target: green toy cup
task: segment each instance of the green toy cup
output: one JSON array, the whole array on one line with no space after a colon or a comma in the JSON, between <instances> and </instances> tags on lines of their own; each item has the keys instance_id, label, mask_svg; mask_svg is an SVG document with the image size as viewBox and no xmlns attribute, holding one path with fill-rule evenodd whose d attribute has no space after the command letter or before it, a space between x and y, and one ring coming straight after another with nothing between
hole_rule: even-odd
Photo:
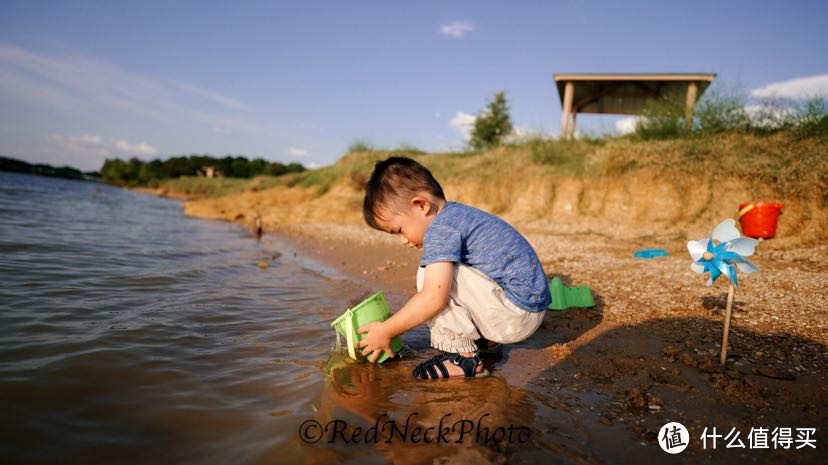
<instances>
[{"instance_id":1,"label":"green toy cup","mask_svg":"<svg viewBox=\"0 0 828 465\"><path fill-rule=\"evenodd\" d=\"M357 361L356 350L356 345L363 339L363 334L357 332L358 328L368 323L385 321L390 315L389 307L384 297L383 291L379 291L374 294L359 304L355 307L348 310L342 315L333 321L331 325L341 335L346 339L349 356ZM404 345L398 335L391 340L391 347L394 352L399 352ZM375 363L382 363L391 356L383 350Z\"/></svg>"}]
</instances>

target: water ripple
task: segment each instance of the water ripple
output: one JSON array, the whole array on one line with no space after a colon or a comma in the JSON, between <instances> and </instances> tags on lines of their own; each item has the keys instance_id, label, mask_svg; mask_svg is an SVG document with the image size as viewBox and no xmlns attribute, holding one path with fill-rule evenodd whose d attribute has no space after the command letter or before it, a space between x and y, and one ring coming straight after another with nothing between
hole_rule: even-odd
<instances>
[{"instance_id":1,"label":"water ripple","mask_svg":"<svg viewBox=\"0 0 828 465\"><path fill-rule=\"evenodd\" d=\"M289 435L307 412L308 402L324 389L324 375L319 365L332 341L328 323L341 309L329 276L321 275L276 242L259 243L236 226L183 217L179 203L96 184L0 172L0 396L3 400L0 412L5 423L0 439L8 463L242 463L284 446ZM264 258L272 265L264 271L255 265Z\"/></svg>"}]
</instances>

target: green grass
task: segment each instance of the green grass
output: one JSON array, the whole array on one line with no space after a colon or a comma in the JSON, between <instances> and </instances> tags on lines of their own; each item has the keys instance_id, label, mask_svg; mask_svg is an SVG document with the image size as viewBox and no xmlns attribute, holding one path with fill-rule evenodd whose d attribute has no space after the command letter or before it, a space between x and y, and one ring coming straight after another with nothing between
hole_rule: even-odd
<instances>
[{"instance_id":1,"label":"green grass","mask_svg":"<svg viewBox=\"0 0 828 465\"><path fill-rule=\"evenodd\" d=\"M212 178L189 176L183 176L181 177L154 181L149 184L149 187L163 189L195 196L210 197L219 197L247 190L248 187L253 180L241 178Z\"/></svg>"},{"instance_id":2,"label":"green grass","mask_svg":"<svg viewBox=\"0 0 828 465\"><path fill-rule=\"evenodd\" d=\"M782 194L805 195L816 187L825 186L828 169L828 158L824 136L825 119L815 119L809 133L802 133L801 126L760 135L736 131L697 133L691 137L645 140L633 137L609 137L598 139L563 141L541 137L483 152L408 154L428 167L438 180L469 181L484 185L497 185L504 178L514 189L515 177L558 176L592 177L599 176L621 176L635 170L650 169L661 176L680 184L689 178L696 179L738 177L777 186ZM366 151L348 154L331 166L295 175L291 185L317 186L322 193L341 178L347 177L355 188L361 188L369 176L375 162L399 153L394 151Z\"/></svg>"},{"instance_id":3,"label":"green grass","mask_svg":"<svg viewBox=\"0 0 828 465\"><path fill-rule=\"evenodd\" d=\"M705 93L696 105L692 123L688 129L685 123L684 106L669 100L652 101L647 104L632 136L642 140L674 139L690 137L703 137L718 133L731 132L759 135L770 135L785 131L792 131L802 137L815 137L828 135L825 119L828 115L825 100L819 96L804 100L767 99L751 107L746 105L747 97L741 93L718 91L714 89Z\"/></svg>"},{"instance_id":4,"label":"green grass","mask_svg":"<svg viewBox=\"0 0 828 465\"><path fill-rule=\"evenodd\" d=\"M279 186L313 189L317 195L323 195L339 182L357 191L362 190L376 162L393 155L410 156L427 166L441 183L473 189L496 205L509 206L511 192L531 182L544 183L561 176L585 179L603 176L619 177L638 170L647 170L654 178L653 182L671 182L681 191L694 183L707 183L736 178L771 186L782 196L808 198L828 192L828 145L825 140L828 117L813 118L790 128L758 134L741 130L696 132L681 137L647 139L631 136L565 141L539 137L481 152L425 153L413 150L366 150L349 152L332 165L300 173L244 179L187 177L159 182L158 187L199 196L212 197Z\"/></svg>"},{"instance_id":5,"label":"green grass","mask_svg":"<svg viewBox=\"0 0 828 465\"><path fill-rule=\"evenodd\" d=\"M603 139L591 139L563 140L542 137L538 136L512 146L512 150L526 150L531 156L532 162L545 166L553 172L558 174L577 175L586 174L587 164L587 157L597 149L607 142Z\"/></svg>"},{"instance_id":6,"label":"green grass","mask_svg":"<svg viewBox=\"0 0 828 465\"><path fill-rule=\"evenodd\" d=\"M373 143L367 139L358 139L353 142L347 149L347 153L372 151L375 150Z\"/></svg>"}]
</instances>

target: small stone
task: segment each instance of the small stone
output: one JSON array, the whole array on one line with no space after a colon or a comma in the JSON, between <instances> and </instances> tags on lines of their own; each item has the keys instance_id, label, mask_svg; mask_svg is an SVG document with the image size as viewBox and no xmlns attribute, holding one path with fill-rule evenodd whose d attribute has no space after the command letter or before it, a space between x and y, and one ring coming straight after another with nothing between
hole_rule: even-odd
<instances>
[{"instance_id":1,"label":"small stone","mask_svg":"<svg viewBox=\"0 0 828 465\"><path fill-rule=\"evenodd\" d=\"M688 366L694 367L698 365L698 363L695 359L694 357L687 353L683 353L679 358L682 363Z\"/></svg>"},{"instance_id":2,"label":"small stone","mask_svg":"<svg viewBox=\"0 0 828 465\"><path fill-rule=\"evenodd\" d=\"M268 262L265 260L260 260L258 263L258 267L261 269L267 269L269 266Z\"/></svg>"},{"instance_id":3,"label":"small stone","mask_svg":"<svg viewBox=\"0 0 828 465\"><path fill-rule=\"evenodd\" d=\"M645 395L647 400L647 405L650 410L660 410L663 405L663 401L657 396L649 393Z\"/></svg>"},{"instance_id":4,"label":"small stone","mask_svg":"<svg viewBox=\"0 0 828 465\"><path fill-rule=\"evenodd\" d=\"M719 371L719 366L716 362L713 357L706 358L700 363L698 365L699 370L705 373L713 373Z\"/></svg>"},{"instance_id":5,"label":"small stone","mask_svg":"<svg viewBox=\"0 0 828 465\"><path fill-rule=\"evenodd\" d=\"M628 391L625 398L627 405L633 408L643 408L646 403L644 396L640 387L634 387Z\"/></svg>"}]
</instances>

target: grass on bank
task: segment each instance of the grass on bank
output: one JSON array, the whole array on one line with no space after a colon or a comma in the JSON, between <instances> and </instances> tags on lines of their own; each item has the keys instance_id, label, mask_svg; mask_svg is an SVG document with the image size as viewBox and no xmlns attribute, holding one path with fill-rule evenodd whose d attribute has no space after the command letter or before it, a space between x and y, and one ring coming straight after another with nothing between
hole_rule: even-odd
<instances>
[{"instance_id":1,"label":"grass on bank","mask_svg":"<svg viewBox=\"0 0 828 465\"><path fill-rule=\"evenodd\" d=\"M353 150L331 165L312 170L275 177L261 176L252 179L208 178L186 177L162 181L156 186L194 196L215 197L246 191L258 191L277 186L309 188L321 196L340 183L357 190L362 189L376 162L393 155L407 155L426 165L441 182L447 181L455 185L464 184L485 192L487 196L508 202L509 197L501 193L529 187L532 182L545 183L560 177L571 177L588 180L600 177L620 177L637 170L646 170L655 182L667 182L683 187L690 183L736 178L772 186L780 196L806 198L818 195L828 204L828 133L823 129L806 133L799 127L758 134L743 131L701 132L692 136L660 139L644 139L636 135L567 141L538 137L483 152L461 152L427 153L411 149L371 150ZM825 126L827 120L823 118L818 124Z\"/></svg>"},{"instance_id":2,"label":"grass on bank","mask_svg":"<svg viewBox=\"0 0 828 465\"><path fill-rule=\"evenodd\" d=\"M714 178L739 177L773 185L783 195L806 195L816 189L826 190L826 142L828 138L828 109L823 98L801 101L767 100L758 105L747 105L745 95L709 89L698 103L689 130L685 125L684 107L667 101L651 103L637 121L634 133L624 136L609 136L563 141L552 137L536 136L484 151L427 153L404 142L394 149L377 149L369 139L359 139L352 143L345 155L334 164L316 169L277 176L258 176L251 179L235 178L208 178L191 176L151 181L148 186L191 196L218 197L245 191L256 191L278 186L312 188L317 195L322 195L342 181L359 190L366 183L375 162L393 155L403 155L417 159L430 168L437 178L475 184L480 188L492 190L519 188L531 180L542 181L544 177L567 176L582 178L598 176L619 176L635 170L651 169L675 184L693 178Z\"/></svg>"},{"instance_id":3,"label":"grass on bank","mask_svg":"<svg viewBox=\"0 0 828 465\"><path fill-rule=\"evenodd\" d=\"M192 176L180 176L182 177L157 180L150 181L147 186L160 191L172 192L194 197L220 197L249 190L251 182L258 178L249 179L243 178L211 178Z\"/></svg>"},{"instance_id":4,"label":"grass on bank","mask_svg":"<svg viewBox=\"0 0 828 465\"><path fill-rule=\"evenodd\" d=\"M828 109L824 98L818 97L802 100L767 99L756 105L748 105L746 97L741 94L712 90L705 94L697 104L689 128L685 123L685 106L670 100L653 101L648 103L643 112L643 116L636 120L634 136L644 140L696 137L725 132L734 132L758 135L769 135L787 130L796 137L804 138L828 135Z\"/></svg>"},{"instance_id":5,"label":"grass on bank","mask_svg":"<svg viewBox=\"0 0 828 465\"><path fill-rule=\"evenodd\" d=\"M684 110L666 101L651 104L637 123L634 133L625 136L590 138L565 141L550 137L537 136L483 151L428 153L405 143L394 149L378 149L367 139L356 140L349 148L347 153L334 164L316 169L277 176L258 176L252 179L187 177L157 181L150 186L193 196L218 197L245 191L257 191L279 186L314 189L315 195L322 195L341 182L357 190L362 189L376 162L393 155L409 156L426 165L438 179L470 186L474 189L488 191L487 196L508 202L510 197L499 192L525 188L532 182L542 183L559 176L587 179L599 176L622 176L633 171L647 169L654 176L678 186L691 182L704 182L735 177L773 186L781 196L803 197L817 193L828 200L828 113L824 99L818 98L802 101L766 101L757 106L748 106L743 96L709 90L697 105L693 122L688 130L684 123Z\"/></svg>"}]
</instances>

